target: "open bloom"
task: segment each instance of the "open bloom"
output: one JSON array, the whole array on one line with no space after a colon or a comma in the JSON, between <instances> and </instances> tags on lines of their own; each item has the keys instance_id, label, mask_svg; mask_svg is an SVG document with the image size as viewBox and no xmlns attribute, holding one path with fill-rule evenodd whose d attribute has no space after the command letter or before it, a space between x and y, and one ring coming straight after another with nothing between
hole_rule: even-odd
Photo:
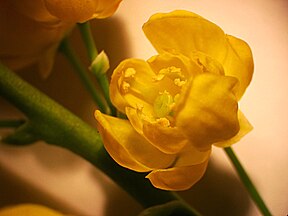
<instances>
[{"instance_id":1,"label":"open bloom","mask_svg":"<svg viewBox=\"0 0 288 216\"><path fill-rule=\"evenodd\" d=\"M111 117L96 111L95 115L98 122L98 128L102 136L105 147L114 160L121 165L130 169L141 172L150 172L147 177L155 187L167 190L184 190L189 188L202 177L206 169L212 146L227 147L236 142L253 128L238 108L238 101L251 81L253 70L253 60L249 46L242 40L226 34L216 25L193 13L185 11L175 11L170 13L153 15L143 27L144 32L159 54L145 61L140 59L127 59L120 63L113 73L110 86L110 93L112 102L119 110L127 115L128 120Z\"/></svg>"},{"instance_id":2,"label":"open bloom","mask_svg":"<svg viewBox=\"0 0 288 216\"><path fill-rule=\"evenodd\" d=\"M90 0L86 1L78 0L20 0L2 0L0 3L0 60L12 69L16 70L35 63L38 63L40 71L46 77L53 67L54 58L58 45L65 35L72 27L76 22L83 22L95 18L105 18L111 16L116 10L122 0Z\"/></svg>"}]
</instances>

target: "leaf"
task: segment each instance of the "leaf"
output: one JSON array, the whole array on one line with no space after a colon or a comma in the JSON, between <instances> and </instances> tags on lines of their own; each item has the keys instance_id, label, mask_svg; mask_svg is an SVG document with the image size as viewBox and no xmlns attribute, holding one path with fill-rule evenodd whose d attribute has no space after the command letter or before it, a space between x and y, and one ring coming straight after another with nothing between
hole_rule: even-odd
<instances>
[{"instance_id":1,"label":"leaf","mask_svg":"<svg viewBox=\"0 0 288 216\"><path fill-rule=\"evenodd\" d=\"M32 125L28 122L17 128L17 129L14 133L9 135L2 140L5 143L13 145L24 145L31 144L39 140L32 131Z\"/></svg>"}]
</instances>

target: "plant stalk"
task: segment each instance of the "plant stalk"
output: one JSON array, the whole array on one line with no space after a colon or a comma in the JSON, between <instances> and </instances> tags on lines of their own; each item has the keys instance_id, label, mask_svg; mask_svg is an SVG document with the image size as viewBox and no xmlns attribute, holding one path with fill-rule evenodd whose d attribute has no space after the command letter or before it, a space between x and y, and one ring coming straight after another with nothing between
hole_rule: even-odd
<instances>
[{"instance_id":1,"label":"plant stalk","mask_svg":"<svg viewBox=\"0 0 288 216\"><path fill-rule=\"evenodd\" d=\"M252 199L255 203L263 215L264 216L272 216L272 215L265 203L258 192L256 188L252 182L250 178L245 170L239 160L231 147L226 147L228 148L224 148L224 150L228 156L233 165L237 172L242 182L248 191Z\"/></svg>"}]
</instances>

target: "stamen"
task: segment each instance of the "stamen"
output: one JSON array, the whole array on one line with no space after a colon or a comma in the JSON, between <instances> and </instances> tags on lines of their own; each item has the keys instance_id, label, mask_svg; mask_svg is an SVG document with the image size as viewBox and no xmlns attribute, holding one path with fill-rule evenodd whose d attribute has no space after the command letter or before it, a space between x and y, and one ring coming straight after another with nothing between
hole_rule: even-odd
<instances>
[{"instance_id":1,"label":"stamen","mask_svg":"<svg viewBox=\"0 0 288 216\"><path fill-rule=\"evenodd\" d=\"M137 111L143 112L142 111L144 107L143 104L137 103L136 106Z\"/></svg>"},{"instance_id":2,"label":"stamen","mask_svg":"<svg viewBox=\"0 0 288 216\"><path fill-rule=\"evenodd\" d=\"M159 71L159 74L163 74L174 73L181 73L181 68L177 68L174 66L169 66L171 67L164 68Z\"/></svg>"},{"instance_id":3,"label":"stamen","mask_svg":"<svg viewBox=\"0 0 288 216\"><path fill-rule=\"evenodd\" d=\"M159 75L154 75L156 76L152 77L152 80L153 82L160 81L166 76L163 74L157 74Z\"/></svg>"},{"instance_id":4,"label":"stamen","mask_svg":"<svg viewBox=\"0 0 288 216\"><path fill-rule=\"evenodd\" d=\"M159 71L159 74L165 74L163 75L173 74L177 74L179 76L181 73L181 68L177 68L174 66L169 66L171 67L164 68Z\"/></svg>"},{"instance_id":5,"label":"stamen","mask_svg":"<svg viewBox=\"0 0 288 216\"><path fill-rule=\"evenodd\" d=\"M186 85L186 80L180 80L180 78L176 78L175 80L174 78L174 84L180 87L182 87L185 83Z\"/></svg>"},{"instance_id":6,"label":"stamen","mask_svg":"<svg viewBox=\"0 0 288 216\"><path fill-rule=\"evenodd\" d=\"M134 78L135 74L136 74L136 70L133 68L127 68L124 73L124 77L127 78Z\"/></svg>"},{"instance_id":7,"label":"stamen","mask_svg":"<svg viewBox=\"0 0 288 216\"><path fill-rule=\"evenodd\" d=\"M128 82L123 81L122 86L121 86L124 93L127 93L129 91L130 85Z\"/></svg>"},{"instance_id":8,"label":"stamen","mask_svg":"<svg viewBox=\"0 0 288 216\"><path fill-rule=\"evenodd\" d=\"M162 126L165 127L169 127L170 125L170 121L166 118L158 118L157 120L156 118L156 123L157 123Z\"/></svg>"}]
</instances>

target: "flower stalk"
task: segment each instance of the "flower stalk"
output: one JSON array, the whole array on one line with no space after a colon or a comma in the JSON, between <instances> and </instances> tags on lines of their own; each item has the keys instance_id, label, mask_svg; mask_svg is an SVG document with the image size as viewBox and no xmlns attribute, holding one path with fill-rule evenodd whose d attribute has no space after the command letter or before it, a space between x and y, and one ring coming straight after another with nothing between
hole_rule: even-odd
<instances>
[{"instance_id":1,"label":"flower stalk","mask_svg":"<svg viewBox=\"0 0 288 216\"><path fill-rule=\"evenodd\" d=\"M91 63L93 63L93 62L98 55L99 54L92 34L90 25L89 21L84 23L79 23L78 25L84 44L86 48L88 57ZM116 110L112 103L111 103L109 91L109 82L107 77L105 73L101 73L99 69L96 65L91 64L91 70L94 75L95 75L98 82L103 92L104 97L110 108L111 112L112 115L116 115Z\"/></svg>"},{"instance_id":2,"label":"flower stalk","mask_svg":"<svg viewBox=\"0 0 288 216\"><path fill-rule=\"evenodd\" d=\"M65 56L72 66L73 66L74 70L77 74L87 90L98 107L99 109L108 114L110 113L110 110L108 106L100 95L102 95L100 93L95 87L93 83L89 77L85 68L82 64L72 48L69 43L68 38L64 38L60 46L60 50Z\"/></svg>"},{"instance_id":3,"label":"flower stalk","mask_svg":"<svg viewBox=\"0 0 288 216\"><path fill-rule=\"evenodd\" d=\"M95 44L91 30L90 23L88 22L84 22L86 23L78 23L78 26L85 46L86 47L88 56L90 61L93 61L96 56L98 55L98 51Z\"/></svg>"},{"instance_id":4,"label":"flower stalk","mask_svg":"<svg viewBox=\"0 0 288 216\"><path fill-rule=\"evenodd\" d=\"M263 215L264 216L270 216L272 215L268 208L261 197L253 183L245 170L241 164L239 160L231 147L226 147L228 148L224 148L224 150L228 156L237 172L242 182L248 191L251 197Z\"/></svg>"}]
</instances>

